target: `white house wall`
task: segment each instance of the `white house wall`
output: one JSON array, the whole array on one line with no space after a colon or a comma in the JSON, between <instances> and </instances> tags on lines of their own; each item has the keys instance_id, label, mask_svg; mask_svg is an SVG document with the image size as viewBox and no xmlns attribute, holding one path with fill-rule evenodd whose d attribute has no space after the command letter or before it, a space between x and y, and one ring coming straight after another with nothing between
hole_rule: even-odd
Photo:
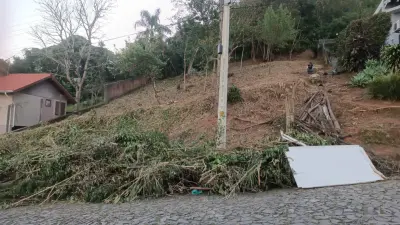
<instances>
[{"instance_id":1,"label":"white house wall","mask_svg":"<svg viewBox=\"0 0 400 225\"><path fill-rule=\"evenodd\" d=\"M392 13L391 16L392 26L389 35L387 39L387 44L392 44L390 45L396 44L400 44L399 35L400 35L399 33L395 33L394 26L395 23L400 20L400 13Z\"/></svg>"},{"instance_id":2,"label":"white house wall","mask_svg":"<svg viewBox=\"0 0 400 225\"><path fill-rule=\"evenodd\" d=\"M14 126L31 126L36 124L40 122L41 102L41 97L34 96L21 93L18 93L13 96L13 101L15 105L15 119L13 123Z\"/></svg>"},{"instance_id":3,"label":"white house wall","mask_svg":"<svg viewBox=\"0 0 400 225\"><path fill-rule=\"evenodd\" d=\"M40 122L48 121L57 117L55 114L56 101L58 101L66 103L67 101L64 95L63 95L48 81L46 81L33 86L13 95L13 101L16 106L15 121L14 126L31 126L36 124ZM50 101L50 105L48 108L45 104L46 100Z\"/></svg>"},{"instance_id":4,"label":"white house wall","mask_svg":"<svg viewBox=\"0 0 400 225\"><path fill-rule=\"evenodd\" d=\"M3 133L5 133L7 130L7 122L8 110L8 106L12 104L12 97L8 95L2 94L0 94L0 134Z\"/></svg>"},{"instance_id":5,"label":"white house wall","mask_svg":"<svg viewBox=\"0 0 400 225\"><path fill-rule=\"evenodd\" d=\"M50 81L46 81L35 85L29 88L22 90L21 93L31 95L37 96L39 97L52 99L61 101L65 102L67 101L64 95L59 92L51 83Z\"/></svg>"},{"instance_id":6,"label":"white house wall","mask_svg":"<svg viewBox=\"0 0 400 225\"><path fill-rule=\"evenodd\" d=\"M390 13L391 14L391 18L392 26L386 40L386 44L392 45L396 44L400 44L400 34L398 33L393 33L395 32L394 28L394 24L399 20L400 20L400 6L398 6L391 8L385 8L387 7L387 3L391 1L387 0L382 0L380 4L374 14L376 14L382 12Z\"/></svg>"}]
</instances>

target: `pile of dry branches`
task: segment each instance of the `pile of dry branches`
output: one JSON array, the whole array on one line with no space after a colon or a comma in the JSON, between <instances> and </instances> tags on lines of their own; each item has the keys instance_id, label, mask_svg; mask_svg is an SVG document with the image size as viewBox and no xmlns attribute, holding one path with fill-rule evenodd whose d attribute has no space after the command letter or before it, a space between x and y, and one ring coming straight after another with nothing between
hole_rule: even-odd
<instances>
[{"instance_id":1,"label":"pile of dry branches","mask_svg":"<svg viewBox=\"0 0 400 225\"><path fill-rule=\"evenodd\" d=\"M341 129L340 125L333 112L328 96L326 92L318 91L308 99L302 110L298 119L297 124L299 128L306 132L315 133L322 133L322 134L334 137L338 137L341 133Z\"/></svg>"}]
</instances>

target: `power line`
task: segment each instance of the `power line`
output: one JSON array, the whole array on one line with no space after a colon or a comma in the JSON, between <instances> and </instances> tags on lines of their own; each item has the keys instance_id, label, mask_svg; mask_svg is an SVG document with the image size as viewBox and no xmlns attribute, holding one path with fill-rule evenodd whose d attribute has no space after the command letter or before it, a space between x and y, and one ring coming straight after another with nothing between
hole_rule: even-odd
<instances>
[{"instance_id":1,"label":"power line","mask_svg":"<svg viewBox=\"0 0 400 225\"><path fill-rule=\"evenodd\" d=\"M145 31L140 31L138 32L133 33L120 36L111 38L104 40L99 41L99 43L101 42L105 42L118 39L131 36L134 35L140 34L141 33ZM177 25L183 22L189 21L190 20L195 18L193 17L194 18L187 19L179 22L173 23L167 25L163 25L163 26L168 27L172 27Z\"/></svg>"}]
</instances>

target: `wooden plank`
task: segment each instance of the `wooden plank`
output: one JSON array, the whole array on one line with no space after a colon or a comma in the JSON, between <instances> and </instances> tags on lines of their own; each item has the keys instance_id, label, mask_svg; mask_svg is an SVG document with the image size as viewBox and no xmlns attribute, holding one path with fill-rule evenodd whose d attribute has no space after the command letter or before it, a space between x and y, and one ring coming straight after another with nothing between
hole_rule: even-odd
<instances>
[{"instance_id":1,"label":"wooden plank","mask_svg":"<svg viewBox=\"0 0 400 225\"><path fill-rule=\"evenodd\" d=\"M337 132L340 132L341 128L339 123L336 118L331 107L331 105L329 99L327 95L325 95L325 98L328 111L333 121L334 126Z\"/></svg>"},{"instance_id":2,"label":"wooden plank","mask_svg":"<svg viewBox=\"0 0 400 225\"><path fill-rule=\"evenodd\" d=\"M315 93L314 93L312 97L308 100L304 107L303 107L301 115L300 120L304 120L305 118L306 116L307 118L307 110L312 103L312 102L317 95L318 94L321 92L319 91Z\"/></svg>"},{"instance_id":3,"label":"wooden plank","mask_svg":"<svg viewBox=\"0 0 400 225\"><path fill-rule=\"evenodd\" d=\"M324 105L322 106L323 112L325 116L328 121L331 128L334 128L334 126L332 118L330 116L328 109L326 105Z\"/></svg>"}]
</instances>

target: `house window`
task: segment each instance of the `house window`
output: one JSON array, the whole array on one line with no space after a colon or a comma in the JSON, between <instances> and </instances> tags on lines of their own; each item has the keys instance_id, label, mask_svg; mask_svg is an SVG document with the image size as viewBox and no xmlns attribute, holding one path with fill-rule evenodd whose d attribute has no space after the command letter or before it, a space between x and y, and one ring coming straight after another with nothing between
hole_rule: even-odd
<instances>
[{"instance_id":1,"label":"house window","mask_svg":"<svg viewBox=\"0 0 400 225\"><path fill-rule=\"evenodd\" d=\"M45 105L47 107L51 107L51 100L47 99L46 98Z\"/></svg>"},{"instance_id":2,"label":"house window","mask_svg":"<svg viewBox=\"0 0 400 225\"><path fill-rule=\"evenodd\" d=\"M57 116L61 116L65 115L66 105L66 103L62 102L56 101L55 110L55 115Z\"/></svg>"}]
</instances>

